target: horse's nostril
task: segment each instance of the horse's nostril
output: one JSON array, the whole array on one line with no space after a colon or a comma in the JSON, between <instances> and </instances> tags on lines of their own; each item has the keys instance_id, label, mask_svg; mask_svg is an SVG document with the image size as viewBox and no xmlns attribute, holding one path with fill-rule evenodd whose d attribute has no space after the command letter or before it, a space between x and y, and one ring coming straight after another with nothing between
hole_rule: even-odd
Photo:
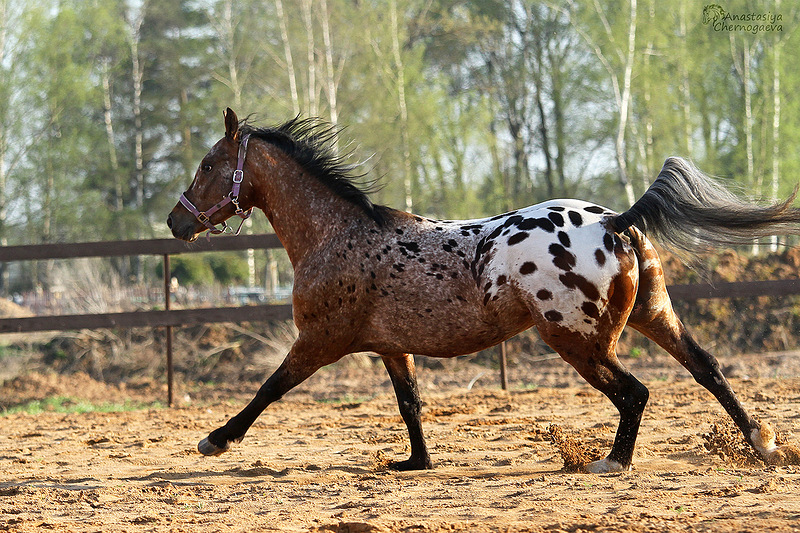
<instances>
[{"instance_id":1,"label":"horse's nostril","mask_svg":"<svg viewBox=\"0 0 800 533\"><path fill-rule=\"evenodd\" d=\"M167 224L168 228L172 229L173 224L172 219L171 213L167 219Z\"/></svg>"}]
</instances>

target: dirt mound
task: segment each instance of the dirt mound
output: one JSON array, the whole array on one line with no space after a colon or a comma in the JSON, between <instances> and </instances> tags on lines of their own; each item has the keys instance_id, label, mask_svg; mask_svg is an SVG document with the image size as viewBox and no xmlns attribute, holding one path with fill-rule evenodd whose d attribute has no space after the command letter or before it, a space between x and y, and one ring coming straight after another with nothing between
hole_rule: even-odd
<instances>
[{"instance_id":1,"label":"dirt mound","mask_svg":"<svg viewBox=\"0 0 800 533\"><path fill-rule=\"evenodd\" d=\"M15 303L5 298L0 298L0 318L18 318L32 316L33 314L30 310Z\"/></svg>"},{"instance_id":2,"label":"dirt mound","mask_svg":"<svg viewBox=\"0 0 800 533\"><path fill-rule=\"evenodd\" d=\"M127 401L146 402L163 399L164 395L159 385L149 381L126 384L109 384L96 380L83 372L69 375L30 373L5 381L0 387L0 409L23 405L53 397L76 398L96 404L109 403L123 403Z\"/></svg>"}]
</instances>

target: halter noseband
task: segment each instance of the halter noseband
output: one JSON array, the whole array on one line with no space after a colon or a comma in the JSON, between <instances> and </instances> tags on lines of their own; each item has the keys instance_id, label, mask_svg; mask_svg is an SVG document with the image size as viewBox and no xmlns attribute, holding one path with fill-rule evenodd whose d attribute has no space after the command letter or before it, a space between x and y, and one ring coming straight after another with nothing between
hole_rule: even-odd
<instances>
[{"instance_id":1,"label":"halter noseband","mask_svg":"<svg viewBox=\"0 0 800 533\"><path fill-rule=\"evenodd\" d=\"M208 230L207 237L211 234L230 233L238 236L244 223L252 214L253 208L245 211L239 206L239 195L241 184L243 180L243 166L245 161L248 143L250 135L246 133L241 140L239 147L238 154L237 167L233 174L233 185L230 193L219 202L205 211L200 212L182 192L179 202L202 223ZM225 221L221 222L219 227L214 225L210 220L211 216L229 203L232 203L235 208L235 214L243 219L235 232L228 226Z\"/></svg>"}]
</instances>

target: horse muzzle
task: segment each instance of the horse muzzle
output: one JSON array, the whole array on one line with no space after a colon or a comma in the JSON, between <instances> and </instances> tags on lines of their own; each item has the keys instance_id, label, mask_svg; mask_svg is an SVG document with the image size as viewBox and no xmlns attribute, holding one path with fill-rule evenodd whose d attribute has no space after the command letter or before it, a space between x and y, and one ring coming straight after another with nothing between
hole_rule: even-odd
<instances>
[{"instance_id":1,"label":"horse muzzle","mask_svg":"<svg viewBox=\"0 0 800 533\"><path fill-rule=\"evenodd\" d=\"M197 220L178 203L168 216L166 222L172 233L175 238L189 242L194 242L205 228L199 225Z\"/></svg>"}]
</instances>

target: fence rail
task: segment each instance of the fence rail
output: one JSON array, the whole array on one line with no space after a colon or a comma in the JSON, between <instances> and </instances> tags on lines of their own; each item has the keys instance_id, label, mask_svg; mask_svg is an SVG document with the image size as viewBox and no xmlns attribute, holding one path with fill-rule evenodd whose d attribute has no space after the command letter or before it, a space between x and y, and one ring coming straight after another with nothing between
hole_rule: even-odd
<instances>
[{"instance_id":1,"label":"fence rail","mask_svg":"<svg viewBox=\"0 0 800 533\"><path fill-rule=\"evenodd\" d=\"M158 310L112 313L42 316L0 319L0 334L84 329L151 327L164 327L166 332L168 403L173 404L172 328L178 326L220 322L279 321L292 319L291 304L258 305L254 306L202 308L172 310L169 287L170 273L170 256L188 253L234 251L257 249L280 248L281 244L274 234L255 235L223 236L187 243L174 239L162 239L31 245L0 247L0 262L140 255L161 255L164 259L164 310ZM800 279L672 285L667 289L673 300L694 300L708 298L727 298L794 295L800 294ZM505 387L505 367L501 364L501 379Z\"/></svg>"},{"instance_id":2,"label":"fence rail","mask_svg":"<svg viewBox=\"0 0 800 533\"><path fill-rule=\"evenodd\" d=\"M166 356L168 405L173 405L174 375L172 341L172 328L176 326L202 323L223 322L286 320L291 319L291 306L286 304L236 307L222 307L172 310L169 284L171 277L170 256L187 253L230 251L254 249L281 248L280 242L275 234L222 236L212 239L200 239L191 244L174 239L164 239L108 241L62 244L27 245L0 247L0 262L142 255L159 255L163 257L164 285L164 310L139 311L133 312L73 315L61 315L0 319L0 333L18 333L39 331L128 327L164 327L166 335Z\"/></svg>"}]
</instances>

